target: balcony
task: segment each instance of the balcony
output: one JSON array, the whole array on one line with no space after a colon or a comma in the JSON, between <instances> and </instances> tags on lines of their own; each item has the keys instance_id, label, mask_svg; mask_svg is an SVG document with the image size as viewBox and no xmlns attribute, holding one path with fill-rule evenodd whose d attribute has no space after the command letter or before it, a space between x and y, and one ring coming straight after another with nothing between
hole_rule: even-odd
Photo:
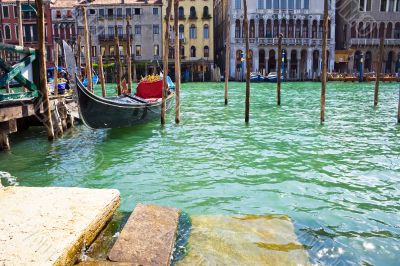
<instances>
[{"instance_id":1,"label":"balcony","mask_svg":"<svg viewBox=\"0 0 400 266\"><path fill-rule=\"evenodd\" d=\"M195 14L197 13L192 13L191 15L190 13L189 20L194 20L198 19L197 15Z\"/></svg>"},{"instance_id":2,"label":"balcony","mask_svg":"<svg viewBox=\"0 0 400 266\"><path fill-rule=\"evenodd\" d=\"M322 46L322 39L299 38L298 38L284 38L282 41L282 45L291 46ZM279 39L277 38L249 38L249 42L253 44L264 45L269 45L273 46L278 44ZM240 44L245 44L245 39L243 38L235 38L235 43ZM330 45L331 41L329 39L328 41L328 45Z\"/></svg>"},{"instance_id":3,"label":"balcony","mask_svg":"<svg viewBox=\"0 0 400 266\"><path fill-rule=\"evenodd\" d=\"M203 14L202 18L203 20L210 19L212 18L210 14Z\"/></svg>"},{"instance_id":4,"label":"balcony","mask_svg":"<svg viewBox=\"0 0 400 266\"><path fill-rule=\"evenodd\" d=\"M187 18L183 15L179 15L178 19L180 20L184 20Z\"/></svg>"},{"instance_id":5,"label":"balcony","mask_svg":"<svg viewBox=\"0 0 400 266\"><path fill-rule=\"evenodd\" d=\"M349 40L350 46L379 46L380 44L380 39L374 39L368 38L370 39L358 38L353 38ZM400 44L400 39L385 39L384 42L385 46L399 46Z\"/></svg>"}]
</instances>

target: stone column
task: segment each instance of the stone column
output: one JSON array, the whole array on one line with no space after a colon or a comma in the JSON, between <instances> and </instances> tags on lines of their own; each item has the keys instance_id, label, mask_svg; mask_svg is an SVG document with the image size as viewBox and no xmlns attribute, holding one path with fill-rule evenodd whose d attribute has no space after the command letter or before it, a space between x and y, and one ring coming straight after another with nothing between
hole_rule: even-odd
<instances>
[{"instance_id":1,"label":"stone column","mask_svg":"<svg viewBox=\"0 0 400 266\"><path fill-rule=\"evenodd\" d=\"M307 52L307 76L305 78L309 79L312 78L312 57L313 55L312 50L310 47Z\"/></svg>"}]
</instances>

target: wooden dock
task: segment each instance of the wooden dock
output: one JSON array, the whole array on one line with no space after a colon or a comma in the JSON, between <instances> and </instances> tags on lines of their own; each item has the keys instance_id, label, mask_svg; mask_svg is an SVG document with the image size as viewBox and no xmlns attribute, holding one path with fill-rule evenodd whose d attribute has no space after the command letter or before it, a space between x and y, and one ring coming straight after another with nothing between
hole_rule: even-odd
<instances>
[{"instance_id":1,"label":"wooden dock","mask_svg":"<svg viewBox=\"0 0 400 266\"><path fill-rule=\"evenodd\" d=\"M10 149L9 135L20 130L26 129L30 126L43 125L45 119L43 115L45 111L43 107L43 103L36 99L29 98L29 99L10 100L0 101L0 150L6 150ZM74 125L74 120L78 118L78 107L76 103L73 99L62 96L52 96L50 98L51 118L53 122L54 131L57 135L61 135L63 131L64 131Z\"/></svg>"},{"instance_id":2,"label":"wooden dock","mask_svg":"<svg viewBox=\"0 0 400 266\"><path fill-rule=\"evenodd\" d=\"M127 263L132 263L135 265L161 265L166 266L170 265L172 254L174 248L180 213L179 209L162 207L154 205L148 205L138 204L129 218L127 223L123 229L117 241L111 250L108 257L112 262Z\"/></svg>"},{"instance_id":3,"label":"wooden dock","mask_svg":"<svg viewBox=\"0 0 400 266\"><path fill-rule=\"evenodd\" d=\"M102 189L64 188L39 188L17 187L0 187L0 204L1 208L0 217L0 265L72 265L76 262L77 256L83 248L89 246L112 216L120 204L120 196L118 190Z\"/></svg>"}]
</instances>

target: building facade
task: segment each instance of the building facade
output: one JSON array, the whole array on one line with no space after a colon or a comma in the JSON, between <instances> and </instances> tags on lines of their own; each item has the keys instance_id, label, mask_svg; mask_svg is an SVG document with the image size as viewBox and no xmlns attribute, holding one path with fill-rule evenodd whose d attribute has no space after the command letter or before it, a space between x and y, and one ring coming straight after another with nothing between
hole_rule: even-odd
<instances>
[{"instance_id":1,"label":"building facade","mask_svg":"<svg viewBox=\"0 0 400 266\"><path fill-rule=\"evenodd\" d=\"M19 44L18 38L19 34L18 26L17 3L15 0L1 0L0 3L0 41L8 44L17 45ZM38 47L37 20L34 1L31 2L25 0L21 1L20 0L22 13L22 25L24 46L37 49ZM51 62L52 60L53 42L51 18L50 5L50 1L45 0L44 3L45 27L45 44L47 52L47 60ZM8 61L15 61L20 57L15 54L8 52Z\"/></svg>"},{"instance_id":2,"label":"building facade","mask_svg":"<svg viewBox=\"0 0 400 266\"><path fill-rule=\"evenodd\" d=\"M384 45L385 43L383 62L381 72L391 74L400 73L400 0L337 0L337 12L336 16L337 26L337 33L336 49L344 55L341 57L337 56L335 69L339 72L348 72L353 73L360 72L361 67L363 72L376 72L376 67L379 56L380 35L384 35Z\"/></svg>"},{"instance_id":3,"label":"building facade","mask_svg":"<svg viewBox=\"0 0 400 266\"><path fill-rule=\"evenodd\" d=\"M127 46L127 25L128 19L130 24L131 52L135 66L134 73L135 77L139 77L145 75L154 70L157 65L157 61L162 58L162 2L157 0L150 1L128 0L96 0L91 2L87 10L87 17L90 35L91 50L91 54L93 62L97 62L100 52L103 56L105 64L115 62L116 49L119 49L122 61L125 59ZM82 15L80 7L76 5L76 20L78 33L81 37L82 41L81 46L83 46L83 28ZM116 47L115 38L117 33L119 40L119 48Z\"/></svg>"},{"instance_id":4,"label":"building facade","mask_svg":"<svg viewBox=\"0 0 400 266\"><path fill-rule=\"evenodd\" d=\"M195 80L199 81L204 80L210 80L212 71L214 66L214 34L213 11L213 1L209 0L198 0L194 1L190 0L181 0L179 3L179 25L180 51L182 70L183 74L182 79L187 81L190 80ZM174 58L174 37L173 20L174 10L172 6L171 12L170 35L169 56L170 60ZM166 26L165 16L166 16L167 1L163 0L163 33Z\"/></svg>"},{"instance_id":5,"label":"building facade","mask_svg":"<svg viewBox=\"0 0 400 266\"><path fill-rule=\"evenodd\" d=\"M323 17L324 3L320 0L260 0L256 1L248 1L249 37L250 43L251 71L265 73L276 72L278 55L277 48L279 32L284 35L283 41L285 73L285 77L290 80L300 80L317 78L321 75L322 49ZM243 0L231 0L227 17L230 27L231 44L230 55L230 79L242 79L245 67L244 57L245 45ZM328 63L328 71L332 71L334 67L335 39L335 0L330 0L329 11ZM217 47L218 57L223 57L223 47Z\"/></svg>"},{"instance_id":6,"label":"building facade","mask_svg":"<svg viewBox=\"0 0 400 266\"><path fill-rule=\"evenodd\" d=\"M50 4L51 12L51 19L53 35L54 41L60 44L63 40L70 44L74 44L76 40L76 28L75 21L76 23L75 12L75 5L77 5L77 0L58 0Z\"/></svg>"}]
</instances>

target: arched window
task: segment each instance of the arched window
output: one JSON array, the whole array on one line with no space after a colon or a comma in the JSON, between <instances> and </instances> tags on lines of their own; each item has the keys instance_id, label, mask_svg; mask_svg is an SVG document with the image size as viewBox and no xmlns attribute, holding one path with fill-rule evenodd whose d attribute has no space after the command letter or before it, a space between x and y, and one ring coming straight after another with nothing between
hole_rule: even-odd
<instances>
[{"instance_id":1,"label":"arched window","mask_svg":"<svg viewBox=\"0 0 400 266\"><path fill-rule=\"evenodd\" d=\"M395 24L394 33L394 38L396 39L400 39L400 22L398 22Z\"/></svg>"},{"instance_id":2,"label":"arched window","mask_svg":"<svg viewBox=\"0 0 400 266\"><path fill-rule=\"evenodd\" d=\"M209 27L206 23L206 25L204 25L203 30L204 35L204 39L209 39Z\"/></svg>"},{"instance_id":3,"label":"arched window","mask_svg":"<svg viewBox=\"0 0 400 266\"><path fill-rule=\"evenodd\" d=\"M183 7L179 7L178 11L179 13L179 19L184 19L184 8Z\"/></svg>"},{"instance_id":4,"label":"arched window","mask_svg":"<svg viewBox=\"0 0 400 266\"><path fill-rule=\"evenodd\" d=\"M251 19L250 22L250 27L249 34L250 38L255 38L255 23L254 19Z\"/></svg>"},{"instance_id":5,"label":"arched window","mask_svg":"<svg viewBox=\"0 0 400 266\"><path fill-rule=\"evenodd\" d=\"M181 46L180 47L180 54L181 58L184 58L185 56L185 49L183 45Z\"/></svg>"},{"instance_id":6,"label":"arched window","mask_svg":"<svg viewBox=\"0 0 400 266\"><path fill-rule=\"evenodd\" d=\"M290 9L294 9L294 0L288 0L288 8Z\"/></svg>"},{"instance_id":7,"label":"arched window","mask_svg":"<svg viewBox=\"0 0 400 266\"><path fill-rule=\"evenodd\" d=\"M190 17L188 18L195 19L197 18L196 11L195 7L192 6L190 9Z\"/></svg>"},{"instance_id":8,"label":"arched window","mask_svg":"<svg viewBox=\"0 0 400 266\"><path fill-rule=\"evenodd\" d=\"M235 38L240 38L241 36L241 29L240 20L237 19L235 23Z\"/></svg>"},{"instance_id":9,"label":"arched window","mask_svg":"<svg viewBox=\"0 0 400 266\"><path fill-rule=\"evenodd\" d=\"M235 9L241 9L241 0L235 0Z\"/></svg>"},{"instance_id":10,"label":"arched window","mask_svg":"<svg viewBox=\"0 0 400 266\"><path fill-rule=\"evenodd\" d=\"M184 26L185 25L181 24L179 26L179 37L180 39L184 39Z\"/></svg>"},{"instance_id":11,"label":"arched window","mask_svg":"<svg viewBox=\"0 0 400 266\"><path fill-rule=\"evenodd\" d=\"M54 26L54 33L55 37L59 37L59 33L58 26L56 23Z\"/></svg>"},{"instance_id":12,"label":"arched window","mask_svg":"<svg viewBox=\"0 0 400 266\"><path fill-rule=\"evenodd\" d=\"M190 27L189 38L192 39L196 39L197 37L196 27L193 23Z\"/></svg>"},{"instance_id":13,"label":"arched window","mask_svg":"<svg viewBox=\"0 0 400 266\"><path fill-rule=\"evenodd\" d=\"M204 6L203 11L203 18L210 18L209 10L208 6Z\"/></svg>"},{"instance_id":14,"label":"arched window","mask_svg":"<svg viewBox=\"0 0 400 266\"><path fill-rule=\"evenodd\" d=\"M5 25L4 27L5 39L11 39L11 30L9 25Z\"/></svg>"},{"instance_id":15,"label":"arched window","mask_svg":"<svg viewBox=\"0 0 400 266\"><path fill-rule=\"evenodd\" d=\"M209 48L210 47L206 46L204 48L204 57L207 58L209 57Z\"/></svg>"},{"instance_id":16,"label":"arched window","mask_svg":"<svg viewBox=\"0 0 400 266\"><path fill-rule=\"evenodd\" d=\"M190 57L196 57L196 47L195 46L191 46L190 51Z\"/></svg>"}]
</instances>

